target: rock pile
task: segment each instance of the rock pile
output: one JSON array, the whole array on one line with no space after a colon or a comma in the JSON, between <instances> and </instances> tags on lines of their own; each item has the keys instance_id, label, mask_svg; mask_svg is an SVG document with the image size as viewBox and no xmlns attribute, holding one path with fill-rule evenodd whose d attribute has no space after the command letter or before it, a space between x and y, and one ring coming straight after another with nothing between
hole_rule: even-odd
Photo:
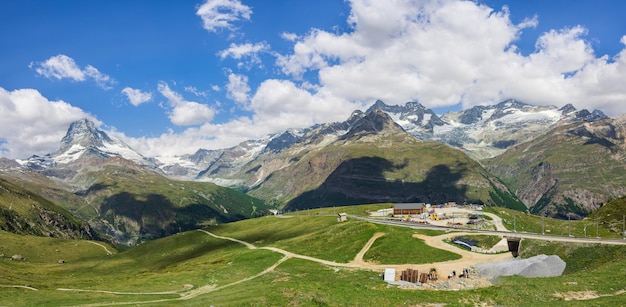
<instances>
[{"instance_id":1,"label":"rock pile","mask_svg":"<svg viewBox=\"0 0 626 307\"><path fill-rule=\"evenodd\" d=\"M514 259L497 263L486 263L476 265L476 269L480 272L480 276L486 277L492 279L501 276L518 275L528 277L541 277L560 276L564 271L566 264L559 256L555 255L548 256L546 255L540 255L525 259Z\"/></svg>"}]
</instances>

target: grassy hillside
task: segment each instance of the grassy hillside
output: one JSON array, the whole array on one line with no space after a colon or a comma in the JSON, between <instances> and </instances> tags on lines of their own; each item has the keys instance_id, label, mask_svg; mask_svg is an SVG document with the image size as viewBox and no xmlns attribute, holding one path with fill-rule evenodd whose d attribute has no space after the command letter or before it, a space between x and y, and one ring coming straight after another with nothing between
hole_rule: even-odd
<instances>
[{"instance_id":1,"label":"grassy hillside","mask_svg":"<svg viewBox=\"0 0 626 307\"><path fill-rule=\"evenodd\" d=\"M599 219L596 234L596 218L590 217L580 220L565 220L538 216L504 208L484 208L485 211L494 213L503 218L503 225L512 232L515 228L518 232L541 233L564 236L584 237L595 238L597 234L602 238L616 238L621 237L620 233L613 231L603 219ZM621 228L621 220L619 225Z\"/></svg>"},{"instance_id":2,"label":"grassy hillside","mask_svg":"<svg viewBox=\"0 0 626 307\"><path fill-rule=\"evenodd\" d=\"M266 306L287 305L361 306L436 305L468 306L485 305L521 306L532 305L619 305L623 303L626 286L626 246L607 247L524 241L521 253L525 257L541 254L558 254L568 265L564 276L547 278L501 277L496 286L464 291L424 291L404 290L384 284L378 272L333 267L297 258L284 259L281 254L263 249L249 249L238 243L213 237L198 231L191 231L152 241L122 252L115 251L109 256L102 247L87 242L25 236L0 232L3 257L0 261L0 305L21 306L50 306L124 303L133 305L141 303L147 306L189 306L208 305L221 306L244 305ZM266 217L209 227L208 231L253 242L258 247L273 246L322 258L342 261L342 253L354 257L359 248L352 241L365 242L371 232L386 232L387 242L377 240L371 251L381 263L440 261L450 256L415 259L421 255L435 255L431 247L419 245L419 239L411 244L403 240L416 230L367 224L359 221L336 223L333 217L299 215L291 218ZM24 252L26 261L9 261L6 256L18 252ZM565 301L583 294L590 298L583 301ZM345 251L333 249L335 245L345 246ZM63 265L56 261L62 257L67 261ZM32 288L13 287L26 285Z\"/></svg>"},{"instance_id":3,"label":"grassy hillside","mask_svg":"<svg viewBox=\"0 0 626 307\"><path fill-rule=\"evenodd\" d=\"M89 188L79 193L90 206L79 209L78 214L89 216L111 235L122 241L139 241L161 237L185 230L197 228L203 225L218 224L268 214L268 209L263 201L247 196L241 192L215 185L211 183L179 181L171 180L157 174L145 170L114 166L107 166L103 170L82 174L92 182Z\"/></svg>"},{"instance_id":4,"label":"grassy hillside","mask_svg":"<svg viewBox=\"0 0 626 307\"><path fill-rule=\"evenodd\" d=\"M594 220L598 219L599 223L601 223L603 227L607 228L616 233L622 233L624 230L624 218L626 215L626 195L617 199L610 201L595 211L588 217L590 220Z\"/></svg>"}]
</instances>

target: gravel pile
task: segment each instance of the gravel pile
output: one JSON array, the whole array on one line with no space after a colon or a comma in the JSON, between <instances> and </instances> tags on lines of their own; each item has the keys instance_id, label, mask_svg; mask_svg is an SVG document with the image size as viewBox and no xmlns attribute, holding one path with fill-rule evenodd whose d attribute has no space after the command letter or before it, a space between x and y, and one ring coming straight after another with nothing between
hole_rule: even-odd
<instances>
[{"instance_id":1,"label":"gravel pile","mask_svg":"<svg viewBox=\"0 0 626 307\"><path fill-rule=\"evenodd\" d=\"M548 256L546 255L540 255L525 259L514 259L503 262L479 264L474 267L479 271L481 276L487 277L491 279L499 276L518 275L528 277L541 277L560 276L564 271L566 264L559 256L555 255Z\"/></svg>"}]
</instances>

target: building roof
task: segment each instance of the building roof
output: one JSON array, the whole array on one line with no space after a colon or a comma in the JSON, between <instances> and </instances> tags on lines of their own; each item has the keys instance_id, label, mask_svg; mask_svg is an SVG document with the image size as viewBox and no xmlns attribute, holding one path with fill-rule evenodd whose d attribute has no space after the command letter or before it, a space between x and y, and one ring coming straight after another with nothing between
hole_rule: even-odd
<instances>
[{"instance_id":1,"label":"building roof","mask_svg":"<svg viewBox=\"0 0 626 307\"><path fill-rule=\"evenodd\" d=\"M424 203L398 203L394 204L394 209L399 210L422 209L421 208L426 204Z\"/></svg>"}]
</instances>

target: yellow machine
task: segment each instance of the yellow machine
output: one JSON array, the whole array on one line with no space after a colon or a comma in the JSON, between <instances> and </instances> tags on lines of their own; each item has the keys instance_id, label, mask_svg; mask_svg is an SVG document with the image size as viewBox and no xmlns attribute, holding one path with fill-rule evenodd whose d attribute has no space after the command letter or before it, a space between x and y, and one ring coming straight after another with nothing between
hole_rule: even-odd
<instances>
[{"instance_id":1,"label":"yellow machine","mask_svg":"<svg viewBox=\"0 0 626 307\"><path fill-rule=\"evenodd\" d=\"M434 267L432 268L431 268L428 274L428 279L431 280L438 280L438 273L436 268Z\"/></svg>"}]
</instances>

